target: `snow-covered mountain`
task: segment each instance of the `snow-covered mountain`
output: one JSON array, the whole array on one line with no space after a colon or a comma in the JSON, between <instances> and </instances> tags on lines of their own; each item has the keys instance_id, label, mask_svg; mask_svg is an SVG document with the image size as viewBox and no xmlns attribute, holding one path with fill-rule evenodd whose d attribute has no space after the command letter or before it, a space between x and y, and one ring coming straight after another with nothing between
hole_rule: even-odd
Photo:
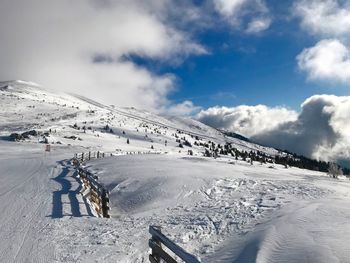
<instances>
[{"instance_id":1,"label":"snow-covered mountain","mask_svg":"<svg viewBox=\"0 0 350 263\"><path fill-rule=\"evenodd\" d=\"M345 177L335 180L322 172L290 167L286 161L306 167L318 168L314 163L271 148L258 145L236 135L216 130L190 118L161 116L138 109L107 106L82 96L51 91L34 83L22 81L0 82L0 211L0 262L148 262L148 225L160 225L167 236L204 262L347 262L350 256L347 243L350 237L350 231L347 222L350 217L349 181ZM97 150L117 154L86 162L81 165L97 177L110 194L111 218L96 218L89 203L81 194L82 187L70 162L75 153ZM145 155L124 155L129 151L162 153ZM51 145L51 153L44 152L47 144Z\"/></svg>"},{"instance_id":2,"label":"snow-covered mountain","mask_svg":"<svg viewBox=\"0 0 350 263\"><path fill-rule=\"evenodd\" d=\"M107 106L81 96L56 92L45 89L34 83L22 81L9 81L0 83L0 135L4 137L8 136L12 133L20 134L34 129L39 132L38 136L32 137L26 141L37 142L48 142L55 145L64 145L81 146L88 149L113 150L117 149L130 150L149 150L153 146L154 150L167 151L180 151L178 139L185 139L191 143L193 147L185 147L182 151L190 149L196 154L200 154L204 151L204 147L194 145L195 141L206 143L211 142L218 144L232 143L235 148L246 151L263 151L270 155L275 155L279 152L273 148L264 147L242 140L228 136L219 131L191 118L171 117L160 116L144 111L131 108L119 108L111 106ZM128 138L130 143L126 143Z\"/></svg>"}]
</instances>

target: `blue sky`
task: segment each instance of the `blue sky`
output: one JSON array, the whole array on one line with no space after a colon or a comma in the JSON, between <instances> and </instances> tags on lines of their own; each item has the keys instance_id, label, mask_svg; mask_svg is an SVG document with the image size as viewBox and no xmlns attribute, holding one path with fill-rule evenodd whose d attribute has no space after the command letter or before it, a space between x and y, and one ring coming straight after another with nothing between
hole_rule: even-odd
<instances>
[{"instance_id":1,"label":"blue sky","mask_svg":"<svg viewBox=\"0 0 350 263\"><path fill-rule=\"evenodd\" d=\"M171 93L169 97L172 101L179 102L186 100L190 100L196 105L206 108L218 105L224 105L230 107L243 104L250 105L263 104L269 106L275 106L282 105L298 111L302 102L307 98L315 94L349 95L349 89L345 84L329 81L316 81L308 80L307 74L299 69L296 57L301 53L303 49L314 45L318 38L305 32L300 26L300 19L291 15L293 1L270 0L266 2L274 19L269 28L263 32L255 34L248 34L228 24L221 22L206 30L194 33L194 38L208 50L208 54L197 56L190 56L181 63L173 65L168 63L146 60L134 59L135 62L146 66L158 74L173 73L176 77L176 91ZM219 20L219 14L214 14L215 17Z\"/></svg>"}]
</instances>

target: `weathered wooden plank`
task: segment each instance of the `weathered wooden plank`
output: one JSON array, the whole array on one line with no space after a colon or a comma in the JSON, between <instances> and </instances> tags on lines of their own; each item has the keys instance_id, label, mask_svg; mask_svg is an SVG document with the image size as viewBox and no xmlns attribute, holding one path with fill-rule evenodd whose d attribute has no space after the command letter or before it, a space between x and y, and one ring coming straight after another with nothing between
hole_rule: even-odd
<instances>
[{"instance_id":1,"label":"weathered wooden plank","mask_svg":"<svg viewBox=\"0 0 350 263\"><path fill-rule=\"evenodd\" d=\"M151 255L149 255L149 259L151 263L160 263Z\"/></svg>"},{"instance_id":2,"label":"weathered wooden plank","mask_svg":"<svg viewBox=\"0 0 350 263\"><path fill-rule=\"evenodd\" d=\"M89 189L89 193L84 196L89 199L95 211L100 215L104 217L109 218L110 217L108 212L110 208L108 204L109 200L108 193L104 186L98 182L98 177L85 170L78 166L78 172L81 182L83 186L83 193L87 189ZM96 154L96 152L89 152L85 154L87 158L92 158L92 154ZM99 157L101 157L103 152L97 152ZM84 153L81 153L83 160L84 158Z\"/></svg>"},{"instance_id":3,"label":"weathered wooden plank","mask_svg":"<svg viewBox=\"0 0 350 263\"><path fill-rule=\"evenodd\" d=\"M100 197L99 193L94 189L92 189L91 192L93 196L97 199L101 198Z\"/></svg>"},{"instance_id":4,"label":"weathered wooden plank","mask_svg":"<svg viewBox=\"0 0 350 263\"><path fill-rule=\"evenodd\" d=\"M101 216L101 212L98 206L94 203L92 203L92 205L94 209L97 213L100 217Z\"/></svg>"},{"instance_id":5,"label":"weathered wooden plank","mask_svg":"<svg viewBox=\"0 0 350 263\"><path fill-rule=\"evenodd\" d=\"M154 253L157 257L158 256L164 260L165 260L166 263L177 263L177 261L175 260L159 246L154 240L150 239L149 241L149 245L152 250L152 256Z\"/></svg>"},{"instance_id":6,"label":"weathered wooden plank","mask_svg":"<svg viewBox=\"0 0 350 263\"><path fill-rule=\"evenodd\" d=\"M103 190L101 197L102 211L103 217L108 218L110 218L108 210L110 209L108 203L109 205L109 196L107 191L105 190Z\"/></svg>"},{"instance_id":7,"label":"weathered wooden plank","mask_svg":"<svg viewBox=\"0 0 350 263\"><path fill-rule=\"evenodd\" d=\"M187 263L200 263L200 261L194 256L185 251L184 249L177 245L163 234L157 229L153 226L150 226L149 228L149 232L152 236L152 238L158 240L167 247L178 256Z\"/></svg>"},{"instance_id":8,"label":"weathered wooden plank","mask_svg":"<svg viewBox=\"0 0 350 263\"><path fill-rule=\"evenodd\" d=\"M91 201L97 204L98 206L100 202L100 200L99 199L92 195L90 195L90 197Z\"/></svg>"}]
</instances>

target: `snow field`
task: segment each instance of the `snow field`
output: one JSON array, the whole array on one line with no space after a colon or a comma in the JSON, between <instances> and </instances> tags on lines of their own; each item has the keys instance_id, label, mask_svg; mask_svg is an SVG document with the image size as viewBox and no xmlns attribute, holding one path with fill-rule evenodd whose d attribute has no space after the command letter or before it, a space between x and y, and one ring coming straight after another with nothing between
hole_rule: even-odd
<instances>
[{"instance_id":1,"label":"snow field","mask_svg":"<svg viewBox=\"0 0 350 263\"><path fill-rule=\"evenodd\" d=\"M233 236L243 236L255 229L257 225L262 224L271 219L276 211L291 203L317 200L332 194L333 190L311 185L303 177L295 174L306 174L313 178L324 178L319 173L297 169L286 169L281 167L274 170L274 179L260 175L257 171L266 172L270 168L246 166L244 162L239 162L235 165L204 158L195 158L170 155L171 156L121 156L95 160L88 163L88 169L99 175L99 180L109 188L112 208L112 220L102 227L102 231L110 233L112 239L121 238L109 252L126 250L130 247L135 248L122 258L123 262L143 262L147 259L148 243L148 226L152 224L162 226L164 232L178 244L197 256L205 262L211 262L204 260L215 252L222 244ZM119 233L107 227L115 225L115 227L123 226ZM120 255L115 254L115 258L120 260ZM125 237L128 232L131 236Z\"/></svg>"},{"instance_id":2,"label":"snow field","mask_svg":"<svg viewBox=\"0 0 350 263\"><path fill-rule=\"evenodd\" d=\"M347 223L350 218L350 192L348 179L333 180L323 173L274 165L273 170L254 161L254 165L226 156L215 159L202 157L203 147L194 145L195 141L205 143L209 141L222 144L229 141L239 150L259 150L271 155L284 154L274 149L227 137L218 131L189 118L165 117L130 108L119 108L106 106L76 95L60 94L46 90L31 83L13 81L0 84L0 210L0 262L148 262L148 225L161 225L164 233L185 249L199 257L204 262L347 262L350 257L349 245L350 231ZM117 156L91 161L86 164L86 168L98 175L100 180L111 192L112 219L95 218L80 194L80 186L74 176L74 170L67 161L76 153L98 150L118 154L128 151L145 152L156 150L161 155L139 155ZM42 135L19 142L10 142L8 136L14 132L21 133L33 129L43 133L52 130L47 137L52 149L51 153L44 153L45 144L40 144ZM177 140L184 137L193 147L180 148ZM188 150L193 150L193 156L186 155Z\"/></svg>"}]
</instances>

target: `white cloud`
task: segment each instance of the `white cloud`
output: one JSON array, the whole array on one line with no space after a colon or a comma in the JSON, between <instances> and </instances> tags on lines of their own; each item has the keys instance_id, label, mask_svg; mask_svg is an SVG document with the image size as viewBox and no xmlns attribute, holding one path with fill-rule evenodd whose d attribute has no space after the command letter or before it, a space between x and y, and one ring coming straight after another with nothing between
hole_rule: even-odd
<instances>
[{"instance_id":1,"label":"white cloud","mask_svg":"<svg viewBox=\"0 0 350 263\"><path fill-rule=\"evenodd\" d=\"M227 17L228 18L236 18L234 17L239 15L237 14L246 3L247 5L248 0L216 0L218 1L214 1L215 8L223 15Z\"/></svg>"},{"instance_id":2,"label":"white cloud","mask_svg":"<svg viewBox=\"0 0 350 263\"><path fill-rule=\"evenodd\" d=\"M291 110L281 107L270 108L264 105L252 106L243 105L231 108L227 107L213 107L206 110L202 110L197 116L199 120L211 126L222 129L234 131L245 136L249 137L264 133L277 127L282 123L295 120L297 116L297 113Z\"/></svg>"},{"instance_id":3,"label":"white cloud","mask_svg":"<svg viewBox=\"0 0 350 263\"><path fill-rule=\"evenodd\" d=\"M213 108L203 111L199 114L199 120L214 127L227 129L251 137L254 141L282 149L286 149L306 156L329 161L350 159L350 125L349 121L350 111L350 96L316 95L305 100L301 107L300 114L282 107L270 108L262 105L254 106L240 106L232 108L218 107Z\"/></svg>"},{"instance_id":4,"label":"white cloud","mask_svg":"<svg viewBox=\"0 0 350 263\"><path fill-rule=\"evenodd\" d=\"M350 97L345 97L347 96L340 97L328 95L324 95L322 96L316 96L312 98L315 100L319 100L321 99L328 100L328 105L324 107L323 112L330 116L329 123L337 137L336 142L332 145L323 144L319 145L313 155L316 158L324 158L324 156L327 160L346 159L350 159L350 151L349 147L350 143L350 125L349 121L350 111ZM310 103L310 101L307 102Z\"/></svg>"},{"instance_id":5,"label":"white cloud","mask_svg":"<svg viewBox=\"0 0 350 263\"><path fill-rule=\"evenodd\" d=\"M327 39L319 42L313 47L305 49L297 56L297 59L299 68L307 73L310 79L317 80L326 80L335 81L346 82L350 81L350 53L348 48L337 39Z\"/></svg>"},{"instance_id":6,"label":"white cloud","mask_svg":"<svg viewBox=\"0 0 350 263\"><path fill-rule=\"evenodd\" d=\"M201 110L201 107L197 106L196 106L190 101L187 100L183 102L178 104L172 105L166 109L164 109L164 113L165 111L168 115L181 116L188 116L193 114Z\"/></svg>"},{"instance_id":7,"label":"white cloud","mask_svg":"<svg viewBox=\"0 0 350 263\"><path fill-rule=\"evenodd\" d=\"M108 1L62 0L46 1L36 0L2 0L0 14L0 32L1 38L0 61L0 79L25 79L34 81L49 88L79 93L107 103L125 106L134 106L154 110L172 104L167 99L167 94L174 89L174 76L168 75L157 75L125 58L132 55L168 62L194 54L202 54L207 51L199 44L191 40L189 35L178 29L166 20L167 15L164 11L164 4L168 4L168 9L174 9L171 1L163 1L151 0L147 1L133 0ZM107 58L96 63L95 56Z\"/></svg>"},{"instance_id":8,"label":"white cloud","mask_svg":"<svg viewBox=\"0 0 350 263\"><path fill-rule=\"evenodd\" d=\"M300 18L302 27L310 33L315 34L326 36L345 36L350 33L350 5L349 1L327 0L299 0L295 2L293 8L294 14Z\"/></svg>"},{"instance_id":9,"label":"white cloud","mask_svg":"<svg viewBox=\"0 0 350 263\"><path fill-rule=\"evenodd\" d=\"M297 0L293 7L293 13L301 19L301 26L309 33L322 38L327 37L328 39L321 40L312 47L304 49L297 57L298 65L301 70L306 72L310 80L322 80L346 83L350 80L350 55L348 46L350 33L350 1L336 0Z\"/></svg>"},{"instance_id":10,"label":"white cloud","mask_svg":"<svg viewBox=\"0 0 350 263\"><path fill-rule=\"evenodd\" d=\"M258 18L249 22L249 23L246 30L247 33L258 33L266 30L270 27L271 23L271 19L267 17L268 18Z\"/></svg>"},{"instance_id":11,"label":"white cloud","mask_svg":"<svg viewBox=\"0 0 350 263\"><path fill-rule=\"evenodd\" d=\"M236 28L245 28L245 32L250 33L256 33L267 30L271 26L272 19L269 11L264 0L213 0L214 6L217 12L223 16L223 18Z\"/></svg>"}]
</instances>

